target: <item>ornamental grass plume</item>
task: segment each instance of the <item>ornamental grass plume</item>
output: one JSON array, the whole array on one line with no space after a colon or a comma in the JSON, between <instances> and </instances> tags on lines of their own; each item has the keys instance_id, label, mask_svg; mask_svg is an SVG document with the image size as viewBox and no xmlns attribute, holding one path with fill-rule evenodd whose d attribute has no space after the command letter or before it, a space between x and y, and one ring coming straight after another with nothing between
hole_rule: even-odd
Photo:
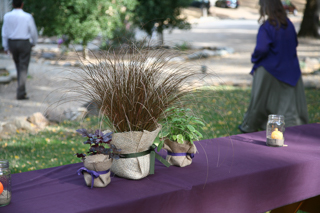
<instances>
[{"instance_id":1,"label":"ornamental grass plume","mask_svg":"<svg viewBox=\"0 0 320 213\"><path fill-rule=\"evenodd\" d=\"M177 56L174 51L160 48L156 49L145 46L138 47L134 45L121 47L117 52L111 51L104 52L100 58L96 57L98 63L91 63L87 66L82 66L81 70L73 70L74 78L70 78L76 83L76 86L70 88L69 92L76 95L78 101L89 101L98 107L100 115L109 127L115 132L141 131L144 130L152 131L156 129L159 120L165 117L165 110L179 102L180 98L188 94L191 88L185 87L186 83L190 77L197 74L191 70L192 69L171 60Z\"/></svg>"}]
</instances>

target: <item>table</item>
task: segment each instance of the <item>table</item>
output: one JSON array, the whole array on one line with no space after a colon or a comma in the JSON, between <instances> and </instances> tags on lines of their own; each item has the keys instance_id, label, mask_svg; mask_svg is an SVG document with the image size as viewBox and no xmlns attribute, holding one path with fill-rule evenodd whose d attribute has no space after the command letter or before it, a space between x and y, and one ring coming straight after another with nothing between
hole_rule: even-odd
<instances>
[{"instance_id":1,"label":"table","mask_svg":"<svg viewBox=\"0 0 320 213\"><path fill-rule=\"evenodd\" d=\"M92 188L86 187L82 176L76 174L77 169L83 164L74 164L16 174L12 174L12 200L9 206L0 208L0 212L24 213L77 212L137 212L141 213L158 212L174 213L179 212L190 213L188 212L243 213L264 212L282 206L312 197L320 195L320 124L310 124L287 128L284 136L287 147L268 147L265 143L265 132L259 132L205 140L196 143L199 152L195 157L191 166L180 168L172 166L167 168L156 160L155 174L140 180L128 180L114 176L107 188Z\"/></svg>"}]
</instances>

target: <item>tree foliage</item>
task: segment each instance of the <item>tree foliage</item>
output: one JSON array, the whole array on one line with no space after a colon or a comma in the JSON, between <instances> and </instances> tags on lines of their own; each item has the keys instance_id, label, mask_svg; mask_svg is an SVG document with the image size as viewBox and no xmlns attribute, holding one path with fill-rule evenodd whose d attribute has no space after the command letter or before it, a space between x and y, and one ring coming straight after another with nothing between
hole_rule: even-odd
<instances>
[{"instance_id":1,"label":"tree foliage","mask_svg":"<svg viewBox=\"0 0 320 213\"><path fill-rule=\"evenodd\" d=\"M43 30L43 35L52 36L57 35L57 31L56 30L59 25L59 23L56 18L62 13L59 9L62 1L60 0L24 0L24 5L23 9L27 12L31 13L33 16L38 29L38 31Z\"/></svg>"},{"instance_id":2,"label":"tree foliage","mask_svg":"<svg viewBox=\"0 0 320 213\"><path fill-rule=\"evenodd\" d=\"M134 21L139 27L151 36L154 28L161 36L165 29L172 29L176 28L183 29L190 29L190 24L186 22L185 18L181 17L180 10L182 8L187 7L191 4L192 0L173 0L175 1L169 0L138 0L138 4L135 10L135 15ZM163 43L163 41L160 42Z\"/></svg>"},{"instance_id":3,"label":"tree foliage","mask_svg":"<svg viewBox=\"0 0 320 213\"><path fill-rule=\"evenodd\" d=\"M319 19L318 8L319 0L307 0L306 6L305 7L303 19L302 21L298 35L298 36L303 37L312 37L319 38L320 36L318 32L319 23Z\"/></svg>"},{"instance_id":4,"label":"tree foliage","mask_svg":"<svg viewBox=\"0 0 320 213\"><path fill-rule=\"evenodd\" d=\"M73 42L82 43L85 47L88 42L96 37L100 33L107 38L112 38L113 34L113 31L124 24L122 16L129 20L132 15L131 11L133 10L136 4L136 0L58 0L25 0L25 11L33 13L38 29L44 28L43 34L48 36L57 35L66 35L69 43Z\"/></svg>"}]
</instances>

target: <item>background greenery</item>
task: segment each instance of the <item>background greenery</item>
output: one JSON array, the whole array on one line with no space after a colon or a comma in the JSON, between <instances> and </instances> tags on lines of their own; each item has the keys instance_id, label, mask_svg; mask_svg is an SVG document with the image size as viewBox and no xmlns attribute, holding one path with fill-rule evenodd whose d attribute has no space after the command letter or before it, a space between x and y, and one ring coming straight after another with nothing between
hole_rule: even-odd
<instances>
[{"instance_id":1,"label":"background greenery","mask_svg":"<svg viewBox=\"0 0 320 213\"><path fill-rule=\"evenodd\" d=\"M81 135L75 132L76 129L83 128L94 130L99 128L99 121L97 117L89 117L80 122L72 121L63 122L59 125L53 125L48 127L43 131L35 135L28 134L24 132L18 132L17 135L9 139L0 139L0 158L9 160L12 173L16 173L40 169L81 162L74 154L78 152L86 152L89 147L81 143L86 140ZM250 89L246 88L228 87L215 87L204 90L188 99L200 101L195 104L192 101L186 104L199 116L205 121L206 125L202 132L204 139L221 137L240 133L237 127L241 122L246 109L249 103L250 95ZM309 123L313 123L320 122L320 107L319 103L320 97L320 90L312 89L306 90L309 115Z\"/></svg>"},{"instance_id":2,"label":"background greenery","mask_svg":"<svg viewBox=\"0 0 320 213\"><path fill-rule=\"evenodd\" d=\"M135 24L141 29L148 33L150 35L152 35L153 31L157 32L160 36L160 45L163 45L163 32L166 28L171 30L175 28L184 29L190 29L191 25L187 22L186 23L186 18L181 17L180 10L181 8L185 8L191 5L192 0L173 0L175 1L169 0L138 0L138 4L135 10L133 19Z\"/></svg>"},{"instance_id":3,"label":"background greenery","mask_svg":"<svg viewBox=\"0 0 320 213\"><path fill-rule=\"evenodd\" d=\"M155 0L73 0L25 0L24 10L32 14L34 18L39 31L43 36L61 36L63 35L68 37L67 44L74 42L81 43L86 47L88 42L100 35L105 39L109 39L114 40L117 35L125 29L129 29L132 27L138 27L151 35L154 30L162 35L163 30L176 28L183 29L190 28L190 24L185 21L180 15L180 8L189 6L192 0Z\"/></svg>"}]
</instances>

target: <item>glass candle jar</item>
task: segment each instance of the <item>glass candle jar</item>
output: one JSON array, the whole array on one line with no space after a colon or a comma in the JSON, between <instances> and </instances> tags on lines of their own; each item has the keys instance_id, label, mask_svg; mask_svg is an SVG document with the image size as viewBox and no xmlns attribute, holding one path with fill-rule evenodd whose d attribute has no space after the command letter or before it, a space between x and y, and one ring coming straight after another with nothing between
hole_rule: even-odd
<instances>
[{"instance_id":1,"label":"glass candle jar","mask_svg":"<svg viewBox=\"0 0 320 213\"><path fill-rule=\"evenodd\" d=\"M0 158L0 207L3 206L5 206L9 204L11 200L11 173L9 168L9 164L8 160L1 160Z\"/></svg>"},{"instance_id":2,"label":"glass candle jar","mask_svg":"<svg viewBox=\"0 0 320 213\"><path fill-rule=\"evenodd\" d=\"M269 146L278 147L282 147L284 144L284 138L283 134L285 130L285 126L284 117L283 115L270 115L269 114L268 119L266 134L267 142L265 143Z\"/></svg>"}]
</instances>

